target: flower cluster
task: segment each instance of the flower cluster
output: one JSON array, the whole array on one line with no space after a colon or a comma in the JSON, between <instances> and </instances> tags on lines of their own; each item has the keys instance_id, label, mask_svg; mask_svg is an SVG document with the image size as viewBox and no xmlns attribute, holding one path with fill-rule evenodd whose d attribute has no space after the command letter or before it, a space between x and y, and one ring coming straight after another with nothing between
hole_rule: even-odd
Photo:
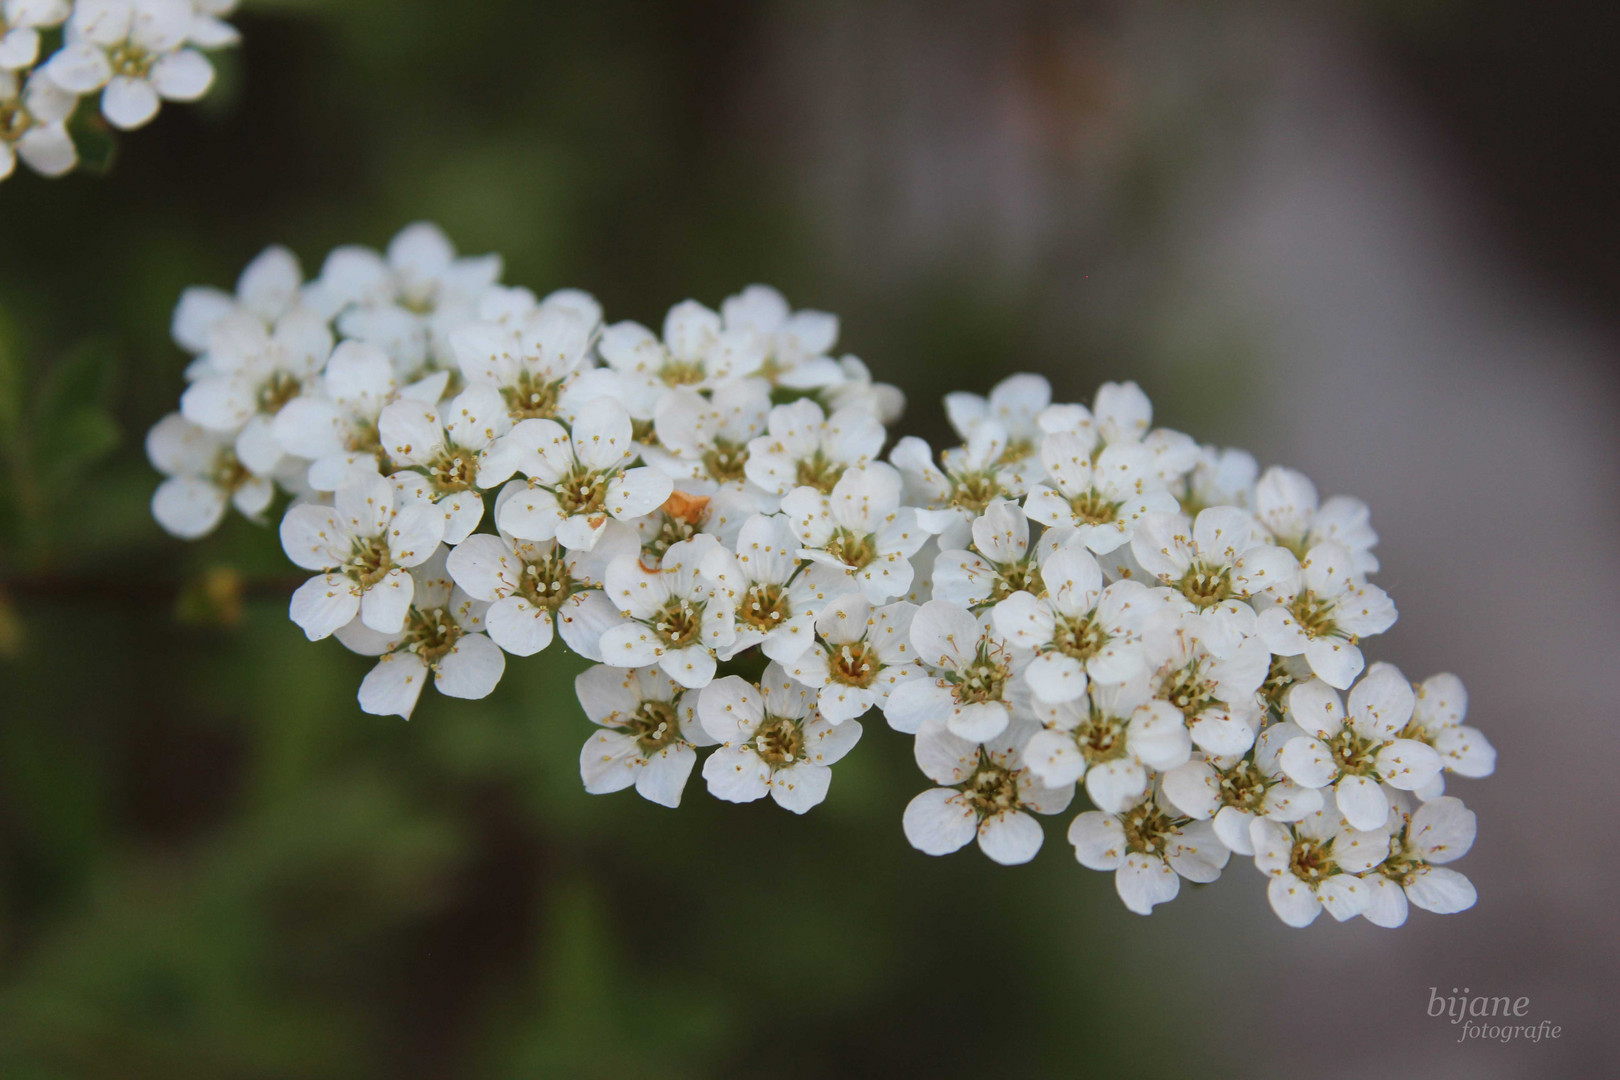
<instances>
[{"instance_id":1,"label":"flower cluster","mask_svg":"<svg viewBox=\"0 0 1620 1080\"><path fill-rule=\"evenodd\" d=\"M238 0L0 0L0 181L12 173L19 158L37 173L55 178L72 170L80 157L69 127L82 97L95 96L105 122L123 131L139 128L155 117L163 100L191 102L204 96L214 81L214 70L204 52L236 44L239 34L225 19Z\"/></svg>"},{"instance_id":2,"label":"flower cluster","mask_svg":"<svg viewBox=\"0 0 1620 1080\"><path fill-rule=\"evenodd\" d=\"M942 856L974 842L996 863L1028 862L1044 843L1039 816L1063 813L1085 791L1067 836L1081 865L1110 872L1127 908L1143 914L1247 855L1268 879L1271 906L1291 926L1328 913L1397 926L1411 904L1440 913L1470 907L1474 888L1447 865L1471 846L1475 817L1444 789L1444 774L1489 775L1495 751L1465 720L1466 692L1451 674L1414 684L1388 663L1365 664L1362 645L1395 623L1395 605L1367 576L1379 569L1367 506L1349 497L1322 499L1306 477L1153 425L1151 404L1135 383L1104 384L1090 405L1053 403L1046 379L1016 374L982 396L953 392L944 403L960 444L939 452L908 436L883 453L903 401L852 356L834 357L839 323L756 284L712 309L690 300L670 309L659 333L634 322L605 323L593 298L570 289L543 296L501 284L497 257L463 258L434 226L411 225L382 252L340 247L308 282L291 252L272 247L247 267L234 293L189 289L175 311L174 338L193 355L179 409L151 430L148 453L166 478L152 500L156 519L176 536L202 537L233 507L258 520L280 499L283 548L311 577L292 595L291 618L313 640L330 636L377 661L358 692L365 711L409 717L426 683L453 698L489 695L512 657L563 645L594 663L575 680L579 703L596 730L581 749L581 779L591 793L633 787L648 800L675 807L697 762L710 793L729 802L769 798L797 814L819 804L872 709L907 736L929 786L904 809L903 832L919 851Z\"/></svg>"}]
</instances>

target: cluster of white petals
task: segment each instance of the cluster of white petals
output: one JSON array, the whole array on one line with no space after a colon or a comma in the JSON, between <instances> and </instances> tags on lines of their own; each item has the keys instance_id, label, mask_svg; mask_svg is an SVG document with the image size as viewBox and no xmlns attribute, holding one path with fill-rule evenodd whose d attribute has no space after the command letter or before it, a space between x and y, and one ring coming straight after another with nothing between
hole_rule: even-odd
<instances>
[{"instance_id":1,"label":"cluster of white petals","mask_svg":"<svg viewBox=\"0 0 1620 1080\"><path fill-rule=\"evenodd\" d=\"M575 680L579 704L597 729L581 749L581 779L593 794L626 789L675 807L696 765L713 796L806 812L827 797L833 765L852 749L873 709L911 741L928 786L904 809L903 833L923 853L946 855L972 842L998 864L1027 863L1044 844L1039 815L1063 814L1084 790L1066 835L1081 866L1111 872L1124 905L1142 914L1247 856L1268 879L1271 906L1291 926L1329 914L1397 926L1411 904L1443 914L1472 906L1473 886L1447 865L1471 846L1475 817L1444 789L1444 774L1488 776L1495 751L1465 720L1466 692L1452 674L1414 684L1389 663L1366 664L1361 647L1396 621L1393 601L1367 577L1378 569L1367 506L1350 497L1321 498L1306 476L1153 425L1151 404L1134 382L1104 384L1090 405L1053 403L1045 378L1016 374L987 394L950 393L945 410L961 443L938 453L912 436L883 451L903 400L852 356L834 356L839 323L756 284L711 309L691 300L673 307L659 333L631 321L605 324L597 301L574 289L538 296L501 283L498 257L462 257L434 226L403 230L384 252L340 247L308 282L291 252L273 247L248 266L234 292L188 289L175 312L174 338L193 355L179 409L151 430L148 453L165 478L152 503L158 522L187 539L213 531L231 506L257 520L279 503L283 548L311 577L292 597L291 618L313 640L329 636L378 661L359 689L363 710L409 717L429 678L443 695L478 699L494 691L509 656L534 656L557 640L594 664Z\"/></svg>"},{"instance_id":2,"label":"cluster of white petals","mask_svg":"<svg viewBox=\"0 0 1620 1080\"><path fill-rule=\"evenodd\" d=\"M68 127L83 98L91 98L107 124L124 131L142 127L156 116L163 101L193 102L206 95L216 76L206 52L238 43L239 33L225 20L238 0L0 0L0 181L12 174L19 159L39 174L56 178L74 169L80 155Z\"/></svg>"}]
</instances>

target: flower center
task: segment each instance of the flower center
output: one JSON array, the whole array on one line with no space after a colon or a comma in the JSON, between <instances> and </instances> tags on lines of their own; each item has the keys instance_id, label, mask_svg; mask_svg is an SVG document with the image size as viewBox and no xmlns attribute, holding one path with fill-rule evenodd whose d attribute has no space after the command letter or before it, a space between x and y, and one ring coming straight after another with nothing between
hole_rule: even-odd
<instances>
[{"instance_id":1,"label":"flower center","mask_svg":"<svg viewBox=\"0 0 1620 1080\"><path fill-rule=\"evenodd\" d=\"M0 101L0 140L15 142L33 126L32 118L18 100ZM0 23L1 30L4 23Z\"/></svg>"},{"instance_id":2,"label":"flower center","mask_svg":"<svg viewBox=\"0 0 1620 1080\"><path fill-rule=\"evenodd\" d=\"M381 581L392 569L391 556L386 543L381 537L355 540L349 562L343 568L347 574L358 582L362 588L369 588Z\"/></svg>"},{"instance_id":3,"label":"flower center","mask_svg":"<svg viewBox=\"0 0 1620 1080\"><path fill-rule=\"evenodd\" d=\"M1254 813L1259 813L1265 794L1270 782L1252 761L1245 759L1230 768L1219 772L1219 786L1223 805L1234 807Z\"/></svg>"},{"instance_id":4,"label":"flower center","mask_svg":"<svg viewBox=\"0 0 1620 1080\"><path fill-rule=\"evenodd\" d=\"M1117 520L1117 513L1121 503L1108 500L1094 489L1090 489L1069 499L1072 512L1085 524L1092 525L1110 524Z\"/></svg>"},{"instance_id":5,"label":"flower center","mask_svg":"<svg viewBox=\"0 0 1620 1080\"><path fill-rule=\"evenodd\" d=\"M648 756L682 739L677 711L672 703L645 699L622 727L635 738L643 754Z\"/></svg>"},{"instance_id":6,"label":"flower center","mask_svg":"<svg viewBox=\"0 0 1620 1080\"><path fill-rule=\"evenodd\" d=\"M861 688L870 687L875 680L882 665L874 649L864 641L842 645L829 657L829 673L832 680L843 684Z\"/></svg>"},{"instance_id":7,"label":"flower center","mask_svg":"<svg viewBox=\"0 0 1620 1080\"><path fill-rule=\"evenodd\" d=\"M524 370L513 385L501 387L501 392L511 418L515 422L530 418L553 418L557 416L563 379L547 381Z\"/></svg>"},{"instance_id":8,"label":"flower center","mask_svg":"<svg viewBox=\"0 0 1620 1080\"><path fill-rule=\"evenodd\" d=\"M757 731L754 740L754 748L759 757L774 768L779 768L799 761L804 752L804 735L799 722L791 719L767 716Z\"/></svg>"},{"instance_id":9,"label":"flower center","mask_svg":"<svg viewBox=\"0 0 1620 1080\"><path fill-rule=\"evenodd\" d=\"M1201 610L1212 607L1230 598L1233 594L1230 568L1209 566L1201 561L1195 561L1178 582L1177 587L1185 597Z\"/></svg>"},{"instance_id":10,"label":"flower center","mask_svg":"<svg viewBox=\"0 0 1620 1080\"><path fill-rule=\"evenodd\" d=\"M1039 568L1032 560L1026 559L1018 562L996 565L997 575L991 588L990 603L995 603L1007 598L1016 592L1025 591L1037 596L1041 595L1045 589Z\"/></svg>"},{"instance_id":11,"label":"flower center","mask_svg":"<svg viewBox=\"0 0 1620 1080\"><path fill-rule=\"evenodd\" d=\"M114 75L135 78L145 78L154 64L156 57L134 43L126 41L109 50L107 56Z\"/></svg>"},{"instance_id":12,"label":"flower center","mask_svg":"<svg viewBox=\"0 0 1620 1080\"><path fill-rule=\"evenodd\" d=\"M1018 809L1019 804L1017 776L1011 771L992 761L981 751L980 763L963 790L969 802L980 818Z\"/></svg>"},{"instance_id":13,"label":"flower center","mask_svg":"<svg viewBox=\"0 0 1620 1080\"><path fill-rule=\"evenodd\" d=\"M786 588L777 584L757 583L747 590L737 611L737 618L746 625L760 631L768 632L784 624L791 614Z\"/></svg>"},{"instance_id":14,"label":"flower center","mask_svg":"<svg viewBox=\"0 0 1620 1080\"><path fill-rule=\"evenodd\" d=\"M819 448L811 456L798 460L796 482L798 486L808 486L814 488L824 494L830 495L834 487L845 471L845 466L829 460Z\"/></svg>"},{"instance_id":15,"label":"flower center","mask_svg":"<svg viewBox=\"0 0 1620 1080\"><path fill-rule=\"evenodd\" d=\"M1132 808L1121 817L1127 851L1163 857L1176 830L1176 823L1152 799Z\"/></svg>"},{"instance_id":16,"label":"flower center","mask_svg":"<svg viewBox=\"0 0 1620 1080\"><path fill-rule=\"evenodd\" d=\"M599 514L604 507L609 478L607 474L595 473L576 466L575 471L563 479L553 491L563 512L569 516Z\"/></svg>"},{"instance_id":17,"label":"flower center","mask_svg":"<svg viewBox=\"0 0 1620 1080\"><path fill-rule=\"evenodd\" d=\"M1288 604L1288 610L1302 630L1313 639L1334 635L1337 630L1333 617L1334 605L1332 601L1318 597L1310 590L1304 589Z\"/></svg>"},{"instance_id":18,"label":"flower center","mask_svg":"<svg viewBox=\"0 0 1620 1080\"><path fill-rule=\"evenodd\" d=\"M562 549L556 548L541 560L525 563L516 592L538 608L554 612L576 591L577 585L565 560Z\"/></svg>"},{"instance_id":19,"label":"flower center","mask_svg":"<svg viewBox=\"0 0 1620 1080\"><path fill-rule=\"evenodd\" d=\"M253 479L253 474L242 465L232 450L228 448L219 452L209 476L210 480L228 493L233 493L246 483Z\"/></svg>"},{"instance_id":20,"label":"flower center","mask_svg":"<svg viewBox=\"0 0 1620 1080\"><path fill-rule=\"evenodd\" d=\"M289 402L298 396L302 390L302 383L287 372L277 372L259 388L257 400L260 411L272 415L277 413Z\"/></svg>"},{"instance_id":21,"label":"flower center","mask_svg":"<svg viewBox=\"0 0 1620 1080\"><path fill-rule=\"evenodd\" d=\"M997 460L997 464L1003 466L1015 464L1030 457L1036 451L1033 441L1027 438L1010 439L1002 454Z\"/></svg>"},{"instance_id":22,"label":"flower center","mask_svg":"<svg viewBox=\"0 0 1620 1080\"><path fill-rule=\"evenodd\" d=\"M473 487L477 469L476 455L453 445L447 445L445 450L428 466L427 474L437 494L444 495L465 491Z\"/></svg>"},{"instance_id":23,"label":"flower center","mask_svg":"<svg viewBox=\"0 0 1620 1080\"><path fill-rule=\"evenodd\" d=\"M951 482L950 506L970 511L974 514L982 513L988 505L1006 494L993 472L985 470L957 474L948 478Z\"/></svg>"},{"instance_id":24,"label":"flower center","mask_svg":"<svg viewBox=\"0 0 1620 1080\"><path fill-rule=\"evenodd\" d=\"M1202 673L1202 660L1195 660L1166 677L1160 695L1180 710L1191 721L1211 705L1218 703L1216 684Z\"/></svg>"},{"instance_id":25,"label":"flower center","mask_svg":"<svg viewBox=\"0 0 1620 1080\"><path fill-rule=\"evenodd\" d=\"M1098 654L1113 638L1099 625L1094 612L1078 617L1060 615L1055 619L1053 649L1085 663Z\"/></svg>"},{"instance_id":26,"label":"flower center","mask_svg":"<svg viewBox=\"0 0 1620 1080\"><path fill-rule=\"evenodd\" d=\"M1077 745L1090 766L1125 756L1127 721L1120 717L1104 714L1093 707L1088 718L1075 729L1074 736Z\"/></svg>"},{"instance_id":27,"label":"flower center","mask_svg":"<svg viewBox=\"0 0 1620 1080\"><path fill-rule=\"evenodd\" d=\"M859 570L871 564L877 556L874 538L870 535L856 533L839 526L828 541L826 549L829 554L852 569Z\"/></svg>"},{"instance_id":28,"label":"flower center","mask_svg":"<svg viewBox=\"0 0 1620 1080\"><path fill-rule=\"evenodd\" d=\"M669 387L698 384L704 380L706 373L703 363L699 361L682 361L668 358L659 370L658 377Z\"/></svg>"},{"instance_id":29,"label":"flower center","mask_svg":"<svg viewBox=\"0 0 1620 1080\"><path fill-rule=\"evenodd\" d=\"M703 614L705 605L682 598L670 600L655 618L653 628L671 649L682 649L697 642L700 638Z\"/></svg>"},{"instance_id":30,"label":"flower center","mask_svg":"<svg viewBox=\"0 0 1620 1080\"><path fill-rule=\"evenodd\" d=\"M1426 864L1423 860L1415 857L1408 851L1406 843L1406 831L1403 827L1401 833L1390 838L1390 854L1377 869L1382 875L1403 885L1413 885L1416 880L1416 872Z\"/></svg>"},{"instance_id":31,"label":"flower center","mask_svg":"<svg viewBox=\"0 0 1620 1080\"><path fill-rule=\"evenodd\" d=\"M1290 860L1290 868L1294 875L1304 881L1314 885L1338 873L1339 869L1331 856L1331 850L1328 845L1316 840L1297 839Z\"/></svg>"},{"instance_id":32,"label":"flower center","mask_svg":"<svg viewBox=\"0 0 1620 1080\"><path fill-rule=\"evenodd\" d=\"M463 633L462 629L444 609L435 609L430 612L423 612L413 607L407 619L405 651L417 653L431 666L452 650L456 642Z\"/></svg>"},{"instance_id":33,"label":"flower center","mask_svg":"<svg viewBox=\"0 0 1620 1080\"><path fill-rule=\"evenodd\" d=\"M705 452L702 458L703 463L710 477L719 483L740 483L746 478L745 467L749 454L746 444L738 443L722 438L716 438L712 449Z\"/></svg>"},{"instance_id":34,"label":"flower center","mask_svg":"<svg viewBox=\"0 0 1620 1080\"><path fill-rule=\"evenodd\" d=\"M1003 648L997 645L981 644L974 661L958 671L947 673L945 677L952 685L953 696L959 704L982 703L1002 700L1005 683L1009 674L1008 659Z\"/></svg>"},{"instance_id":35,"label":"flower center","mask_svg":"<svg viewBox=\"0 0 1620 1080\"><path fill-rule=\"evenodd\" d=\"M1337 734L1327 741L1327 745L1341 771L1346 774L1364 776L1376 776L1376 754L1382 745L1379 741L1362 738L1347 724Z\"/></svg>"}]
</instances>

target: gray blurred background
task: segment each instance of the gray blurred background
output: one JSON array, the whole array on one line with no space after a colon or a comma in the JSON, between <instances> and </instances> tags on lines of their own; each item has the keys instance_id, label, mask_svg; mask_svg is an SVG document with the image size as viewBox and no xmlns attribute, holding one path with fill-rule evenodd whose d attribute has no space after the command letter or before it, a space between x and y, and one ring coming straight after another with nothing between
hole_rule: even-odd
<instances>
[{"instance_id":1,"label":"gray blurred background","mask_svg":"<svg viewBox=\"0 0 1620 1080\"><path fill-rule=\"evenodd\" d=\"M0 339L36 410L5 447L12 485L0 507L0 1073L8 1077L1134 1075L1581 1077L1613 1073L1619 958L1609 921L1616 875L1616 504L1616 15L1579 3L871 3L547 4L265 0L240 14L245 43L215 96L126 139L109 175L0 185ZM1384 931L1362 922L1283 928L1246 861L1144 920L1123 911L1107 879L1074 866L1056 820L1035 866L1003 871L972 853L931 861L905 848L898 813L921 784L901 739L875 722L809 819L716 804L694 782L679 813L578 792L577 751L589 729L569 699L570 657L515 663L487 703L425 701L410 725L359 714L352 695L366 664L288 624L274 535L238 522L196 547L167 539L150 523L139 434L177 399L184 358L165 338L170 307L184 284L225 284L267 242L292 243L312 274L335 243L374 243L415 218L438 219L466 251L501 250L512 283L590 288L613 316L652 321L689 294L711 304L755 279L844 317L843 345L909 394L903 429L944 441L939 394L1037 370L1072 400L1105 379L1136 378L1169 424L1301 470L1370 504L1399 625L1369 648L1416 678L1453 670L1500 755L1494 778L1451 785L1479 814L1480 840L1460 867L1480 888L1476 909ZM1528 1018L1561 1026L1556 1042L1456 1045L1458 1029L1425 1014L1431 987L1531 998ZM62 396L96 402L97 452L57 476L42 467Z\"/></svg>"}]
</instances>

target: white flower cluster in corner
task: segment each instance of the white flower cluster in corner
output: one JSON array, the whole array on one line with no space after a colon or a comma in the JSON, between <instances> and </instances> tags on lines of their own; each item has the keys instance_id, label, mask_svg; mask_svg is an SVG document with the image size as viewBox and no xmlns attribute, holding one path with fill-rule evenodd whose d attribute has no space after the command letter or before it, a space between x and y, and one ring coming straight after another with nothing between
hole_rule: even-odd
<instances>
[{"instance_id":1,"label":"white flower cluster in corner","mask_svg":"<svg viewBox=\"0 0 1620 1080\"><path fill-rule=\"evenodd\" d=\"M1301 927L1321 913L1397 926L1411 904L1443 914L1471 906L1474 887L1447 865L1472 845L1475 816L1444 790L1444 772L1478 778L1494 771L1494 750L1465 720L1466 694L1454 675L1414 684L1388 663L1364 664L1361 644L1394 624L1394 604L1367 576L1379 569L1366 505L1344 496L1322 500L1308 478L1152 425L1151 405L1134 383L1104 384L1090 406L1052 403L1045 378L1016 374L984 396L952 392L944 404L961 443L938 454L912 436L883 451L903 401L853 357L834 358L838 321L755 285L712 309L688 300L670 310L659 333L631 321L606 325L590 295L503 287L498 257L462 258L434 226L412 225L382 252L340 247L308 283L290 252L272 247L247 268L234 293L189 289L175 313L174 338L194 355L180 409L153 428L147 448L166 478L153 499L157 521L184 538L211 532L231 505L257 519L286 491L280 538L289 557L313 575L293 596L290 616L307 633L379 659L359 690L365 711L408 717L427 681L453 698L491 694L510 656L532 656L555 641L596 663L575 680L580 705L597 729L581 751L581 779L591 793L626 789L675 807L700 754L709 792L729 802L769 798L799 814L818 804L873 708L906 735L931 786L905 808L903 832L919 851L942 856L974 842L999 864L1028 862L1043 844L1038 816L1065 812L1081 787L1091 807L1074 816L1067 835L1082 866L1109 871L1127 908L1145 914L1190 882L1213 882L1236 853L1269 877L1269 901L1283 921Z\"/></svg>"},{"instance_id":2,"label":"white flower cluster in corner","mask_svg":"<svg viewBox=\"0 0 1620 1080\"><path fill-rule=\"evenodd\" d=\"M203 52L236 44L240 35L224 18L234 9L238 0L0 0L0 181L12 173L19 158L37 173L55 178L74 169L79 154L67 125L83 97L94 95L107 122L123 131L139 128L155 117L163 100L188 102L200 99L213 84L214 69Z\"/></svg>"}]
</instances>

